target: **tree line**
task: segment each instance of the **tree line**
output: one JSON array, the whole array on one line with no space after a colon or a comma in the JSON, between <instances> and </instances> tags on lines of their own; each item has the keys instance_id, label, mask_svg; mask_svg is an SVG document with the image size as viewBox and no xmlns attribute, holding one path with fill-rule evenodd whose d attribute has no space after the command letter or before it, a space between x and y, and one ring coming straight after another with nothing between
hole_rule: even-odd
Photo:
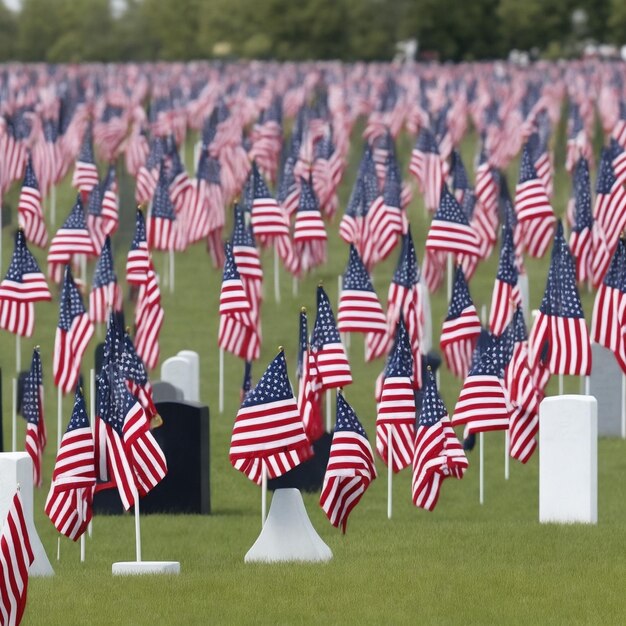
<instances>
[{"instance_id":1,"label":"tree line","mask_svg":"<svg viewBox=\"0 0 626 626\"><path fill-rule=\"evenodd\" d=\"M322 59L361 60L388 60L394 56L396 41L418 38L420 52L428 57L454 61L501 58L514 48L525 50L535 49L545 56L576 56L585 41L607 42L620 45L626 43L626 1L620 0L288 0L21 0L21 9L15 12L0 3L0 61L44 61L48 62L182 60L201 58L250 58L288 60Z\"/></svg>"}]
</instances>

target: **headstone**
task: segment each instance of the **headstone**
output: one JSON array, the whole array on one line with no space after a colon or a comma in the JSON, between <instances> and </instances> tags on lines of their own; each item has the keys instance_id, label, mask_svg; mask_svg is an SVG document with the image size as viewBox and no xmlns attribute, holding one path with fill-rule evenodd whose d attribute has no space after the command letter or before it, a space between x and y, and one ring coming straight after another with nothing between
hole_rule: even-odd
<instances>
[{"instance_id":1,"label":"headstone","mask_svg":"<svg viewBox=\"0 0 626 626\"><path fill-rule=\"evenodd\" d=\"M155 381L152 385L153 400L155 403L164 402L181 402L184 400L182 391L169 382L161 381Z\"/></svg>"},{"instance_id":2,"label":"headstone","mask_svg":"<svg viewBox=\"0 0 626 626\"><path fill-rule=\"evenodd\" d=\"M593 366L589 380L589 393L597 399L598 407L598 435L602 437L622 437L622 382L623 374L611 350L592 342L592 358Z\"/></svg>"},{"instance_id":3,"label":"headstone","mask_svg":"<svg viewBox=\"0 0 626 626\"><path fill-rule=\"evenodd\" d=\"M200 377L200 365L199 356L197 352L190 350L183 350L178 352L177 356L187 359L191 366L190 393L189 397L184 398L187 400L198 402L200 401L199 385Z\"/></svg>"},{"instance_id":4,"label":"headstone","mask_svg":"<svg viewBox=\"0 0 626 626\"><path fill-rule=\"evenodd\" d=\"M25 452L12 452L8 453L0 453L0 528L4 523L18 484L20 488L26 522L32 549L34 554L34 560L29 570L29 576L53 576L54 572L49 561L34 524L33 513L33 467L31 457Z\"/></svg>"},{"instance_id":5,"label":"headstone","mask_svg":"<svg viewBox=\"0 0 626 626\"><path fill-rule=\"evenodd\" d=\"M313 562L323 562L332 559L332 552L319 536L313 527L306 511L300 492L296 489L279 489L274 493L267 518L260 534L256 541L245 556L245 563L258 562L281 562L290 561Z\"/></svg>"},{"instance_id":6,"label":"headstone","mask_svg":"<svg viewBox=\"0 0 626 626\"><path fill-rule=\"evenodd\" d=\"M124 576L133 575L144 575L149 574L153 575L157 574L162 575L178 575L180 572L180 562L172 561L135 561L133 562L117 562L112 564L112 574Z\"/></svg>"},{"instance_id":7,"label":"headstone","mask_svg":"<svg viewBox=\"0 0 626 626\"><path fill-rule=\"evenodd\" d=\"M162 363L161 368L161 380L171 383L182 391L184 400L189 401L194 392L197 387L197 381L193 381L194 375L194 369L192 364L187 358L180 356L175 356L169 358Z\"/></svg>"},{"instance_id":8,"label":"headstone","mask_svg":"<svg viewBox=\"0 0 626 626\"><path fill-rule=\"evenodd\" d=\"M556 522L565 523L597 523L597 403L595 397L578 395L564 395L545 398L540 405L539 434L539 519L542 523Z\"/></svg>"},{"instance_id":9,"label":"headstone","mask_svg":"<svg viewBox=\"0 0 626 626\"><path fill-rule=\"evenodd\" d=\"M164 453L168 467L168 474L156 487L141 500L141 514L158 513L209 514L211 510L210 497L210 445L209 410L207 406L192 402L156 402L156 407L163 420L163 425L151 431ZM124 511L116 488L95 493L94 502L94 513L99 514L118 514Z\"/></svg>"}]
</instances>

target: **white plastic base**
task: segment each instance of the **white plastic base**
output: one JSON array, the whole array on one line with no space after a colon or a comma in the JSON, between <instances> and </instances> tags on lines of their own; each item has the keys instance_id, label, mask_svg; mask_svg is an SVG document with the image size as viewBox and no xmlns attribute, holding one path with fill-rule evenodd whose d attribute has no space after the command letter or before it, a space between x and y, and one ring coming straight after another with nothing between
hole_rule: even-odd
<instances>
[{"instance_id":1,"label":"white plastic base","mask_svg":"<svg viewBox=\"0 0 626 626\"><path fill-rule=\"evenodd\" d=\"M180 572L180 563L172 561L142 561L136 562L117 562L112 565L112 575L146 575L150 574L165 575L178 575Z\"/></svg>"}]
</instances>

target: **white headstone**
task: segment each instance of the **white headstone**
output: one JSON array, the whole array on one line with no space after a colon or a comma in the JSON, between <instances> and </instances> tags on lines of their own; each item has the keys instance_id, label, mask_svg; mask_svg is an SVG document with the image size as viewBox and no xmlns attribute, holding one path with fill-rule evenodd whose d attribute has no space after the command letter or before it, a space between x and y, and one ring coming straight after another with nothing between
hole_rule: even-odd
<instances>
[{"instance_id":1,"label":"white headstone","mask_svg":"<svg viewBox=\"0 0 626 626\"><path fill-rule=\"evenodd\" d=\"M279 562L288 561L319 562L328 561L333 557L330 549L321 539L313 527L308 517L299 489L279 489L274 492L269 513L259 537L245 556L245 562Z\"/></svg>"},{"instance_id":2,"label":"white headstone","mask_svg":"<svg viewBox=\"0 0 626 626\"><path fill-rule=\"evenodd\" d=\"M191 382L192 382L191 389L191 397L184 399L196 402L200 401L199 393L200 365L199 356L197 352L190 350L182 350L176 355L185 358L188 360L191 366L192 377Z\"/></svg>"},{"instance_id":3,"label":"white headstone","mask_svg":"<svg viewBox=\"0 0 626 626\"><path fill-rule=\"evenodd\" d=\"M122 562L112 563L112 575L145 575L149 574L156 575L178 575L180 572L180 562L166 561L133 561L129 562Z\"/></svg>"},{"instance_id":4,"label":"white headstone","mask_svg":"<svg viewBox=\"0 0 626 626\"><path fill-rule=\"evenodd\" d=\"M20 488L26 522L32 549L34 554L34 560L29 571L29 576L53 576L54 572L35 528L33 516L33 467L31 457L25 452L12 452L10 453L0 453L0 527L4 523L18 484Z\"/></svg>"},{"instance_id":5,"label":"white headstone","mask_svg":"<svg viewBox=\"0 0 626 626\"><path fill-rule=\"evenodd\" d=\"M597 523L597 402L593 396L565 395L545 398L540 405L539 435L539 520L543 523L555 522L566 523Z\"/></svg>"},{"instance_id":6,"label":"white headstone","mask_svg":"<svg viewBox=\"0 0 626 626\"><path fill-rule=\"evenodd\" d=\"M593 366L589 381L590 394L597 398L598 406L598 436L618 437L622 436L622 384L623 374L612 351L598 344L592 342L592 358Z\"/></svg>"},{"instance_id":7,"label":"white headstone","mask_svg":"<svg viewBox=\"0 0 626 626\"><path fill-rule=\"evenodd\" d=\"M182 391L184 400L190 400L193 392L194 383L193 382L193 367L187 358L179 356L175 356L167 359L162 363L161 370L161 380L170 383Z\"/></svg>"}]
</instances>

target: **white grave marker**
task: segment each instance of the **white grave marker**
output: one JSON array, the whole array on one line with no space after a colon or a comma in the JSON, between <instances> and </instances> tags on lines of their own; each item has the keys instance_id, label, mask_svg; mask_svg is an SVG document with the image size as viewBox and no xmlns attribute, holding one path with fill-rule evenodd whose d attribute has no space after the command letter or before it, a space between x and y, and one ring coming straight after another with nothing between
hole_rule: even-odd
<instances>
[{"instance_id":1,"label":"white grave marker","mask_svg":"<svg viewBox=\"0 0 626 626\"><path fill-rule=\"evenodd\" d=\"M200 402L199 390L200 368L199 356L197 352L189 350L182 350L176 355L185 358L189 361L191 368L191 376L190 397L185 397L185 400L188 400L196 402Z\"/></svg>"},{"instance_id":2,"label":"white grave marker","mask_svg":"<svg viewBox=\"0 0 626 626\"><path fill-rule=\"evenodd\" d=\"M184 400L189 400L193 392L192 367L190 361L186 358L180 356L176 356L167 359L162 363L161 370L161 380L170 383L182 391Z\"/></svg>"}]
</instances>

